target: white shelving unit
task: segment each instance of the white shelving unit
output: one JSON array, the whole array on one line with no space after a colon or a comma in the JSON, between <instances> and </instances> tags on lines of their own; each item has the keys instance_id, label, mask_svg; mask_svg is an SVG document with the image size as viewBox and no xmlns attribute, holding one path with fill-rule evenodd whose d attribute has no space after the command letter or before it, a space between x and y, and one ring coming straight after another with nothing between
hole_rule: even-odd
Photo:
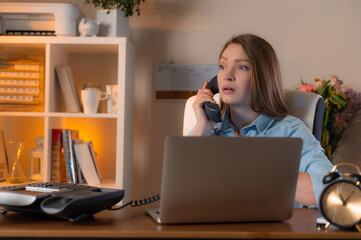
<instances>
[{"instance_id":1,"label":"white shelving unit","mask_svg":"<svg viewBox=\"0 0 361 240\"><path fill-rule=\"evenodd\" d=\"M44 136L45 145L44 174L44 181L50 181L51 157L51 128L63 128L78 129L80 137L86 141L93 141L94 147L98 155L103 178L102 185L119 188L126 189L128 198L131 194L133 135L133 108L134 86L134 46L125 38L99 37L42 37L0 36L0 51L9 51L18 53L36 51L34 52L44 54L45 63L44 70L44 112L0 112L0 124L5 136L5 140L25 140L27 144L24 157L21 163L26 173L30 173L28 150L35 146L34 139L39 136ZM88 82L98 83L104 92L106 84L118 84L118 114L106 114L106 101L102 102L102 113L95 114L73 113L67 112L61 90L55 72L55 66L67 65L71 67L76 85L79 93L84 84Z\"/></svg>"}]
</instances>

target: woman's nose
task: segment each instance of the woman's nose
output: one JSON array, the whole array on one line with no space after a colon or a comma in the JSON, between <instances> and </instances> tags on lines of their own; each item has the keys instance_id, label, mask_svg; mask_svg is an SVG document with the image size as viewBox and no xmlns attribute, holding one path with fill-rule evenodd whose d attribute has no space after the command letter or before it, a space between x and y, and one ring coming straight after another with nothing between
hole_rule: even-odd
<instances>
[{"instance_id":1,"label":"woman's nose","mask_svg":"<svg viewBox=\"0 0 361 240\"><path fill-rule=\"evenodd\" d=\"M224 81L234 81L235 79L234 73L234 69L232 68L226 68L228 69L224 69L226 70L221 73L223 73L223 77L222 77Z\"/></svg>"},{"instance_id":2,"label":"woman's nose","mask_svg":"<svg viewBox=\"0 0 361 240\"><path fill-rule=\"evenodd\" d=\"M223 76L223 79L226 81L234 81L235 79L235 77L231 74L227 74Z\"/></svg>"}]
</instances>

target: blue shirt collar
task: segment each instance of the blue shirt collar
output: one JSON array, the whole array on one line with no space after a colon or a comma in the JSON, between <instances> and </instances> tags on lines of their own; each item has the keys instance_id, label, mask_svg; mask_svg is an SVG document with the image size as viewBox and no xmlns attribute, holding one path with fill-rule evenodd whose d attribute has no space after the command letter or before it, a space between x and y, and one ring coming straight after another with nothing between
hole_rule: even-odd
<instances>
[{"instance_id":1,"label":"blue shirt collar","mask_svg":"<svg viewBox=\"0 0 361 240\"><path fill-rule=\"evenodd\" d=\"M240 130L248 130L252 128L256 128L259 133L264 134L272 125L276 119L268 116L264 114L261 114L251 123L247 126L244 127ZM237 131L237 128L231 123L230 116L230 108L228 107L225 111L221 128L222 131L230 128L234 130L235 131Z\"/></svg>"}]
</instances>

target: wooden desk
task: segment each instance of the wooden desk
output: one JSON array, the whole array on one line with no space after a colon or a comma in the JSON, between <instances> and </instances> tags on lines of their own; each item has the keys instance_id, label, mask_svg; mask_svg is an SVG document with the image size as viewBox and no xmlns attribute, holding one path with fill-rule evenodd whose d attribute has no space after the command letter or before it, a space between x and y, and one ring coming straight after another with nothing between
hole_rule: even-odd
<instances>
[{"instance_id":1,"label":"wooden desk","mask_svg":"<svg viewBox=\"0 0 361 240\"><path fill-rule=\"evenodd\" d=\"M28 237L43 237L47 239L51 237L58 238L149 238L181 238L185 239L189 238L220 239L268 239L348 239L361 239L361 233L349 231L343 231L336 228L332 227L326 231L317 231L316 224L317 211L308 209L295 209L292 219L283 222L257 223L205 224L171 225L159 225L148 216L143 209L130 208L117 211L106 211L96 214L94 218L87 219L81 222L73 224L67 221L45 217L33 216L15 213L8 213L5 215L0 215L0 237L15 237L19 238Z\"/></svg>"}]
</instances>

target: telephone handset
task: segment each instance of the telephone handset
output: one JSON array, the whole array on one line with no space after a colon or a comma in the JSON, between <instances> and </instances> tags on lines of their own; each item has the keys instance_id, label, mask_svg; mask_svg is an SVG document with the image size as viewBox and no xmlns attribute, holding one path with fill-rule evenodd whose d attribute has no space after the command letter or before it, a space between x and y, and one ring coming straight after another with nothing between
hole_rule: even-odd
<instances>
[{"instance_id":1,"label":"telephone handset","mask_svg":"<svg viewBox=\"0 0 361 240\"><path fill-rule=\"evenodd\" d=\"M222 122L222 118L220 109L218 104L207 102L203 104L203 107L207 116L209 120L215 123L217 123ZM210 89L213 94L215 94L219 92L217 80L217 76L213 77L207 86L207 89Z\"/></svg>"}]
</instances>

